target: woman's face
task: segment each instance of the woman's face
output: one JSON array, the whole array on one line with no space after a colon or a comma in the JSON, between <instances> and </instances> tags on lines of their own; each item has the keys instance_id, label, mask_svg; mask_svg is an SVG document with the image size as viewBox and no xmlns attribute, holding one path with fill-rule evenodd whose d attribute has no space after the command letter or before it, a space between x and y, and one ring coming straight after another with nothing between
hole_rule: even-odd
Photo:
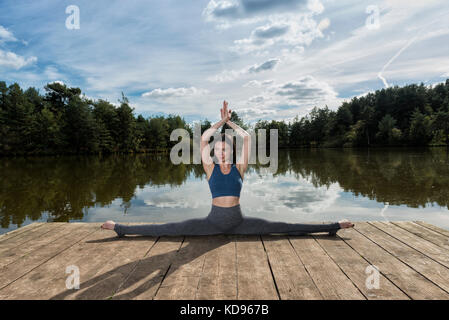
<instances>
[{"instance_id":1,"label":"woman's face","mask_svg":"<svg viewBox=\"0 0 449 320\"><path fill-rule=\"evenodd\" d=\"M230 158L231 160L231 155L232 151L231 146L227 143L223 141L220 141L215 144L214 149L214 153L220 163L231 163Z\"/></svg>"}]
</instances>

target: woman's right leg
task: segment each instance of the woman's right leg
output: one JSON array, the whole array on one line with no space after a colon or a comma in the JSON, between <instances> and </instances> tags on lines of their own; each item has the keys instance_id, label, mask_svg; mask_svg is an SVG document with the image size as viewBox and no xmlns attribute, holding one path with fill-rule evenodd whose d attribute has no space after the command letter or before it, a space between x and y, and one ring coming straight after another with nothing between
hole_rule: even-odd
<instances>
[{"instance_id":1,"label":"woman's right leg","mask_svg":"<svg viewBox=\"0 0 449 320\"><path fill-rule=\"evenodd\" d=\"M160 224L129 225L115 224L114 230L120 238L125 235L163 236L194 235L207 235L224 234L241 223L242 219L240 204L232 207L220 207L212 205L211 210L207 217L203 218L195 218L182 221Z\"/></svg>"},{"instance_id":2,"label":"woman's right leg","mask_svg":"<svg viewBox=\"0 0 449 320\"><path fill-rule=\"evenodd\" d=\"M197 235L207 235L222 234L221 230L212 224L205 218L194 218L183 221L159 224L128 225L124 225L117 223L114 225L114 230L120 238L125 235L161 236Z\"/></svg>"}]
</instances>

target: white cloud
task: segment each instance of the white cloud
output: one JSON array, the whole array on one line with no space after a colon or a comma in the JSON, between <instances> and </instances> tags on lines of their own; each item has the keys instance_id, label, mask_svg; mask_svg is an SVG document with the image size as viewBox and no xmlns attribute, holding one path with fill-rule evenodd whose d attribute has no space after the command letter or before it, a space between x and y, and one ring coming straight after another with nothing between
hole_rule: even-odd
<instances>
[{"instance_id":1,"label":"white cloud","mask_svg":"<svg viewBox=\"0 0 449 320\"><path fill-rule=\"evenodd\" d=\"M395 1L387 1L379 4L380 10L380 29L370 30L363 24L366 17L365 9L369 2L346 3L326 2L326 11L332 24L332 30L328 30L330 36L325 43L321 42L312 49L306 47L305 52L298 59L298 53L292 53L288 50L282 51L283 65L289 65L289 70L284 69L278 70L277 76L282 77L288 73L311 74L324 80L339 92L354 92L362 88L369 88L373 91L384 85L378 77L379 72L407 43L411 39L416 37L412 44L401 52L400 56L387 66L382 74L389 84L417 82L435 77L447 71L447 54L449 47L444 39L449 29L449 21L447 15L449 8L442 10L442 1L435 1L416 3L409 5ZM362 23L350 23L351 19L362 21Z\"/></svg>"},{"instance_id":2,"label":"white cloud","mask_svg":"<svg viewBox=\"0 0 449 320\"><path fill-rule=\"evenodd\" d=\"M0 50L0 67L3 66L7 68L10 68L18 70L26 66L34 63L37 61L37 57L33 56L31 57L25 58L11 51ZM13 42L18 41L11 31L0 25L0 44L8 42Z\"/></svg>"},{"instance_id":3,"label":"white cloud","mask_svg":"<svg viewBox=\"0 0 449 320\"><path fill-rule=\"evenodd\" d=\"M308 9L312 11L313 13L317 13L318 14L323 12L324 11L324 7L322 3L318 0L309 0L307 5Z\"/></svg>"},{"instance_id":4,"label":"white cloud","mask_svg":"<svg viewBox=\"0 0 449 320\"><path fill-rule=\"evenodd\" d=\"M272 47L287 48L294 46L308 46L317 38L323 38L322 31L329 27L331 21L327 18L323 19L318 24L313 17L314 13L309 12L291 13L285 13L277 15L270 15L267 19L268 21L265 25L256 27L247 38L235 40L233 45L230 49L233 53L245 54L251 52L265 50Z\"/></svg>"},{"instance_id":5,"label":"white cloud","mask_svg":"<svg viewBox=\"0 0 449 320\"><path fill-rule=\"evenodd\" d=\"M0 50L0 67L2 66L8 68L10 68L18 70L28 65L31 65L37 61L37 57L33 56L26 58L15 53L11 51ZM8 42L14 42L18 41L11 31L0 25L0 44Z\"/></svg>"},{"instance_id":6,"label":"white cloud","mask_svg":"<svg viewBox=\"0 0 449 320\"><path fill-rule=\"evenodd\" d=\"M44 75L46 76L48 80L52 80L62 78L63 76L58 70L56 66L47 66L44 71Z\"/></svg>"},{"instance_id":7,"label":"white cloud","mask_svg":"<svg viewBox=\"0 0 449 320\"><path fill-rule=\"evenodd\" d=\"M17 41L17 40L14 36L12 32L11 32L2 26L0 24L0 43L10 41Z\"/></svg>"},{"instance_id":8,"label":"white cloud","mask_svg":"<svg viewBox=\"0 0 449 320\"><path fill-rule=\"evenodd\" d=\"M206 21L212 21L229 18L233 18L241 14L241 9L237 1L225 1L227 0L219 1L211 0L203 11L202 14Z\"/></svg>"},{"instance_id":9,"label":"white cloud","mask_svg":"<svg viewBox=\"0 0 449 320\"><path fill-rule=\"evenodd\" d=\"M330 22L329 18L323 18L325 19L321 20L317 27L318 29L322 31L326 29L330 26Z\"/></svg>"},{"instance_id":10,"label":"white cloud","mask_svg":"<svg viewBox=\"0 0 449 320\"><path fill-rule=\"evenodd\" d=\"M221 72L223 73L208 78L209 81L216 82L226 82L234 80L242 76L261 72L274 70L281 60L277 58L272 58L262 63L253 65L239 70L226 70Z\"/></svg>"},{"instance_id":11,"label":"white cloud","mask_svg":"<svg viewBox=\"0 0 449 320\"><path fill-rule=\"evenodd\" d=\"M250 108L241 108L237 110L238 115L244 119L245 119L245 121L251 122L258 119L267 117L272 118L276 114L276 110L272 109L268 109L254 108L248 107ZM255 97L256 98L251 98L249 99L250 101L259 99L260 98L263 100L263 97Z\"/></svg>"},{"instance_id":12,"label":"white cloud","mask_svg":"<svg viewBox=\"0 0 449 320\"><path fill-rule=\"evenodd\" d=\"M183 88L170 88L164 89L158 88L142 94L142 98L143 97L158 99L162 99L175 98L195 96L200 95L204 95L208 93L208 90L200 89L193 87L186 88L182 87Z\"/></svg>"},{"instance_id":13,"label":"white cloud","mask_svg":"<svg viewBox=\"0 0 449 320\"><path fill-rule=\"evenodd\" d=\"M257 65L257 64L252 66L248 68L248 72L251 73L258 73L263 71L272 70L273 70L280 60L278 59L270 59L261 64Z\"/></svg>"},{"instance_id":14,"label":"white cloud","mask_svg":"<svg viewBox=\"0 0 449 320\"><path fill-rule=\"evenodd\" d=\"M285 83L281 85L276 88L276 95L287 97L290 100L301 102L308 102L313 101L313 103L317 103L318 101L327 100L330 98L334 98L338 95L333 89L333 88L323 81L319 81L311 76L306 76L298 80Z\"/></svg>"},{"instance_id":15,"label":"white cloud","mask_svg":"<svg viewBox=\"0 0 449 320\"><path fill-rule=\"evenodd\" d=\"M260 87L272 84L275 81L271 79L267 80L263 80L263 81L256 80L252 80L244 84L243 87Z\"/></svg>"},{"instance_id":16,"label":"white cloud","mask_svg":"<svg viewBox=\"0 0 449 320\"><path fill-rule=\"evenodd\" d=\"M245 87L252 88L263 88L262 92L235 103L242 108L235 108L236 113L244 115L245 121L251 122L260 118L290 121L298 114L303 115L307 113L315 106L322 106L327 105L332 109L339 105L344 100L337 97L338 93L325 81L317 79L311 75L307 75L296 79L297 80L276 83L270 80L266 81L253 80L247 83Z\"/></svg>"},{"instance_id":17,"label":"white cloud","mask_svg":"<svg viewBox=\"0 0 449 320\"><path fill-rule=\"evenodd\" d=\"M5 51L0 49L0 67L3 66L8 68L12 68L17 70L34 63L37 61L37 57L32 56L32 57L25 58L16 54L13 52L9 51Z\"/></svg>"},{"instance_id":18,"label":"white cloud","mask_svg":"<svg viewBox=\"0 0 449 320\"><path fill-rule=\"evenodd\" d=\"M315 21L314 16L322 13L324 9L323 4L318 0L278 0L274 1L270 0L211 0L203 11L203 17L206 22L213 22L218 29L236 28L240 26L261 23L265 24L256 26L246 38L234 40L234 46L230 47L231 51L238 54L245 54L251 52L258 54L263 53L265 49L275 45L288 46L309 45L316 38L323 37L322 31L329 27L331 21L327 18L321 19L320 24Z\"/></svg>"},{"instance_id":19,"label":"white cloud","mask_svg":"<svg viewBox=\"0 0 449 320\"><path fill-rule=\"evenodd\" d=\"M239 22L244 23L248 23L248 20L253 21L261 16L266 16L271 14L289 12L295 10L302 10L307 9L319 14L324 9L321 3L317 0L275 0L277 1L269 0L210 0L202 14L206 21L213 21L228 26L231 20L234 24Z\"/></svg>"}]
</instances>

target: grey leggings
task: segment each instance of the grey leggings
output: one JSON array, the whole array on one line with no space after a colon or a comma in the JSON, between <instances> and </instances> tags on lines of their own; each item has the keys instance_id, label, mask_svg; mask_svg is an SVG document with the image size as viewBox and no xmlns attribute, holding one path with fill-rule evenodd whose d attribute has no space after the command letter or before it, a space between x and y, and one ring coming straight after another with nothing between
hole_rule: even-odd
<instances>
[{"instance_id":1,"label":"grey leggings","mask_svg":"<svg viewBox=\"0 0 449 320\"><path fill-rule=\"evenodd\" d=\"M120 238L125 235L164 236L193 235L237 234L255 235L278 233L292 235L301 235L318 232L328 232L334 236L340 228L339 223L321 224L312 224L290 223L271 221L259 218L251 217L247 217L243 215L239 204L231 207L221 207L213 205L210 212L206 218L195 218L182 221L160 224L130 225L115 224L114 230Z\"/></svg>"}]
</instances>

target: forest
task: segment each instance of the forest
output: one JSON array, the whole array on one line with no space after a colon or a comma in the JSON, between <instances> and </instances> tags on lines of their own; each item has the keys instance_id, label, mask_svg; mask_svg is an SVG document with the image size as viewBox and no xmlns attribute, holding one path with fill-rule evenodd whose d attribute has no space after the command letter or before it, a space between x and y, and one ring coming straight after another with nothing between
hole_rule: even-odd
<instances>
[{"instance_id":1,"label":"forest","mask_svg":"<svg viewBox=\"0 0 449 320\"><path fill-rule=\"evenodd\" d=\"M58 82L49 83L45 86L43 95L35 88L22 89L18 83L9 84L0 80L0 155L37 155L135 153L166 151L179 142L170 140L170 133L177 128L185 128L193 138L193 125L186 122L183 117L174 114L154 116L145 118L141 115L136 116L128 98L123 93L118 106L102 99L92 100L83 96L80 88L70 87ZM279 139L278 144L280 148L410 146L447 146L449 142L449 78L446 81L432 86L427 86L422 83L385 88L344 102L335 110L329 109L327 105L323 107L315 106L311 112L301 118L297 115L292 121L260 120L251 125L242 120L234 110L231 119L245 129L278 129ZM201 121L202 132L211 126L211 122L207 119Z\"/></svg>"}]
</instances>

